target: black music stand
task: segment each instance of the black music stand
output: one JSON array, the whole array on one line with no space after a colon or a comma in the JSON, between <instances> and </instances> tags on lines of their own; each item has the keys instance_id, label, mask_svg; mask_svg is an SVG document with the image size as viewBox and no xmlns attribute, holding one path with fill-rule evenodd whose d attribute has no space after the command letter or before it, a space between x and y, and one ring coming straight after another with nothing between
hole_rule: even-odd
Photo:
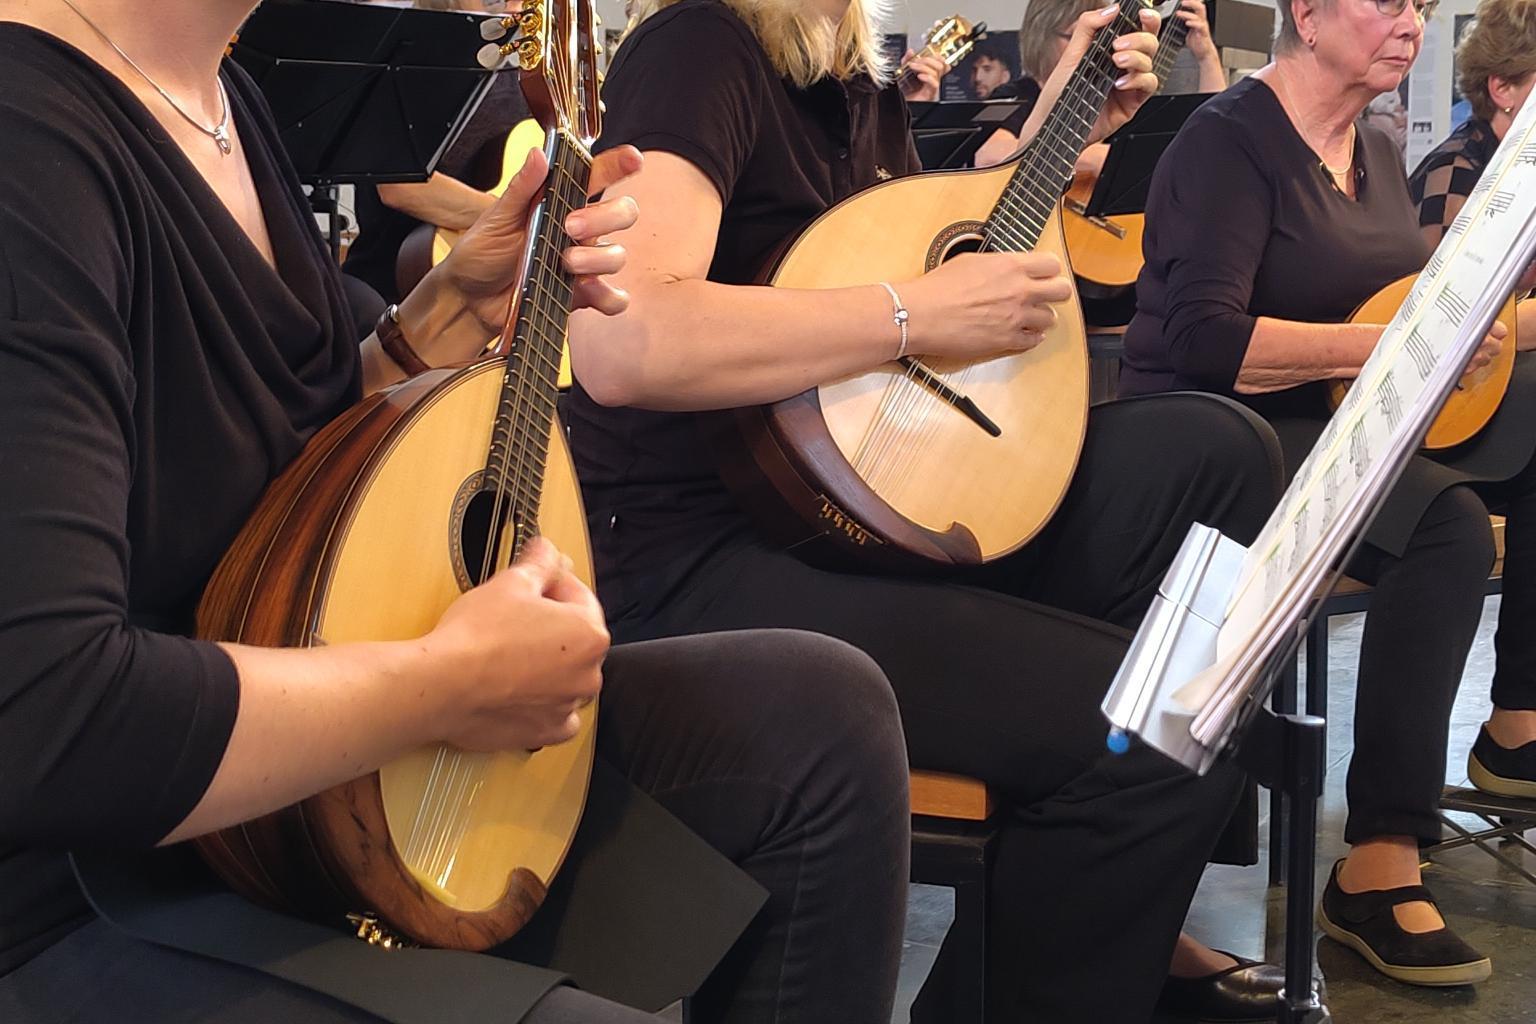
<instances>
[{"instance_id":1,"label":"black music stand","mask_svg":"<svg viewBox=\"0 0 1536 1024\"><path fill-rule=\"evenodd\" d=\"M1159 160L1189 116L1214 94L1196 93L1150 97L1135 116L1107 139L1109 149L1093 192L1082 212L1087 217L1103 217L1144 212L1152 177Z\"/></svg>"},{"instance_id":2,"label":"black music stand","mask_svg":"<svg viewBox=\"0 0 1536 1024\"><path fill-rule=\"evenodd\" d=\"M329 214L332 248L339 253L340 227L337 197L339 184L426 181L486 94L495 74L477 64L477 54L485 42L480 33L483 16L323 0L266 0L246 23L232 47L232 57L256 80L273 112L282 141L303 182L311 186L315 211Z\"/></svg>"},{"instance_id":3,"label":"black music stand","mask_svg":"<svg viewBox=\"0 0 1536 1024\"><path fill-rule=\"evenodd\" d=\"M912 131L922 165L925 170L948 169L971 166L978 149L993 133L1022 108L1027 108L1031 103L1012 100L966 100L951 102L914 102L909 104L913 116Z\"/></svg>"}]
</instances>

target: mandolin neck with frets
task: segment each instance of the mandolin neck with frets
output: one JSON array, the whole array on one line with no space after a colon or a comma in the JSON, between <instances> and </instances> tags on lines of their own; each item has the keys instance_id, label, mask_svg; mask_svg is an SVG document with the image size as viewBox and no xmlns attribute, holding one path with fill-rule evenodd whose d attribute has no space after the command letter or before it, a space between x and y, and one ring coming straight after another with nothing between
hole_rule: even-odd
<instances>
[{"instance_id":1,"label":"mandolin neck with frets","mask_svg":"<svg viewBox=\"0 0 1536 1024\"><path fill-rule=\"evenodd\" d=\"M1152 71L1158 79L1160 88L1167 80L1168 75L1177 61L1186 44L1189 28L1188 24L1177 16L1177 7L1174 13L1170 14L1160 35L1158 49L1154 58Z\"/></svg>"},{"instance_id":2,"label":"mandolin neck with frets","mask_svg":"<svg viewBox=\"0 0 1536 1024\"><path fill-rule=\"evenodd\" d=\"M984 228L985 250L1021 252L1033 250L1053 215L1074 172L1074 168L1121 72L1112 62L1113 40L1117 35L1141 30L1138 13L1145 8L1142 0L1121 0L1119 12L1114 20L1098 32L1034 139L1025 150Z\"/></svg>"},{"instance_id":3,"label":"mandolin neck with frets","mask_svg":"<svg viewBox=\"0 0 1536 1024\"><path fill-rule=\"evenodd\" d=\"M510 503L512 516L511 559L538 531L538 512L548 454L551 425L555 418L560 362L572 304L573 280L562 264L562 252L572 244L563 227L568 214L586 204L590 167L587 152L564 131L555 131L546 147L550 170L544 194L529 215L525 278L508 332L507 363L487 461L484 487ZM506 564L499 556L492 564Z\"/></svg>"}]
</instances>

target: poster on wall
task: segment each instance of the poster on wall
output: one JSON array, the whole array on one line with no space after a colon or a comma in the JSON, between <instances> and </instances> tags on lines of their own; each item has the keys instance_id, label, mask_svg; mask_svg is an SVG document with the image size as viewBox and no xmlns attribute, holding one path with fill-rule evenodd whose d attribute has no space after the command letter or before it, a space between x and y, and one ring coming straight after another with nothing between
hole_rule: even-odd
<instances>
[{"instance_id":1,"label":"poster on wall","mask_svg":"<svg viewBox=\"0 0 1536 1024\"><path fill-rule=\"evenodd\" d=\"M1373 99L1361 114L1361 121L1386 132L1396 145L1399 154L1406 164L1409 133L1409 103L1410 81L1406 76L1398 89L1382 93Z\"/></svg>"},{"instance_id":2,"label":"poster on wall","mask_svg":"<svg viewBox=\"0 0 1536 1024\"><path fill-rule=\"evenodd\" d=\"M1016 30L996 31L989 30L985 38L978 42L972 51L943 81L941 87L941 99L945 101L988 99L994 90L1018 77L1020 61Z\"/></svg>"},{"instance_id":3,"label":"poster on wall","mask_svg":"<svg viewBox=\"0 0 1536 1024\"><path fill-rule=\"evenodd\" d=\"M1450 85L1451 95L1451 109L1449 130L1453 130L1472 117L1471 104L1461 92L1456 68L1454 60L1451 65ZM1453 46L1458 48L1465 33L1475 19L1475 15L1469 14L1455 15L1453 29Z\"/></svg>"},{"instance_id":4,"label":"poster on wall","mask_svg":"<svg viewBox=\"0 0 1536 1024\"><path fill-rule=\"evenodd\" d=\"M1439 92L1441 81L1439 68L1445 37L1451 27L1444 19L1432 19L1425 23L1423 44L1418 58L1407 76L1409 85L1407 111L1408 127L1405 168L1411 170L1435 147L1448 131L1443 125L1444 98ZM1447 56L1444 64L1450 65Z\"/></svg>"}]
</instances>

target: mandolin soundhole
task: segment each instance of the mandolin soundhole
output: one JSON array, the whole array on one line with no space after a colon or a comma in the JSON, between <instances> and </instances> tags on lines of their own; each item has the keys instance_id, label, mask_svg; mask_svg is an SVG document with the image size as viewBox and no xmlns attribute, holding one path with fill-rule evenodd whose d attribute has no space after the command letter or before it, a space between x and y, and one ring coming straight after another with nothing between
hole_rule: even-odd
<instances>
[{"instance_id":1,"label":"mandolin soundhole","mask_svg":"<svg viewBox=\"0 0 1536 1024\"><path fill-rule=\"evenodd\" d=\"M938 234L930 245L925 258L925 271L929 271L961 254L979 252L984 242L982 235L985 225L982 221L967 220L950 224Z\"/></svg>"},{"instance_id":2,"label":"mandolin soundhole","mask_svg":"<svg viewBox=\"0 0 1536 1024\"><path fill-rule=\"evenodd\" d=\"M483 487L484 473L478 472L466 480L455 497L452 522L449 532L453 570L461 588L467 590L478 585L495 572L510 563L511 553L517 550L524 529L523 518L515 502L503 492Z\"/></svg>"}]
</instances>

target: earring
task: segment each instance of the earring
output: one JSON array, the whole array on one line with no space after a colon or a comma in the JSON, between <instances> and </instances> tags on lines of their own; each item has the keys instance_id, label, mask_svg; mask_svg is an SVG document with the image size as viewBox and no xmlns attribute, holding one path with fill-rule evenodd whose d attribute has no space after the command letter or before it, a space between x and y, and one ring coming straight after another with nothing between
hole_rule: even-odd
<instances>
[{"instance_id":1,"label":"earring","mask_svg":"<svg viewBox=\"0 0 1536 1024\"><path fill-rule=\"evenodd\" d=\"M1512 113L1512 106L1507 106L1502 110L1507 115Z\"/></svg>"}]
</instances>

